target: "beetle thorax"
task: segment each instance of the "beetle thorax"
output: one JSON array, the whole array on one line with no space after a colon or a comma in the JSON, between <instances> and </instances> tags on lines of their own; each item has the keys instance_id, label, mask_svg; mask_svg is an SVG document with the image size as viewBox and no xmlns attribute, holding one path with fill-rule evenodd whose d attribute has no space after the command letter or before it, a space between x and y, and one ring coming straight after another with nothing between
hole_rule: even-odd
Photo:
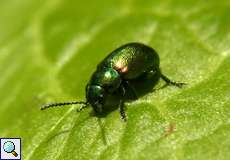
<instances>
[{"instance_id":1,"label":"beetle thorax","mask_svg":"<svg viewBox=\"0 0 230 160\"><path fill-rule=\"evenodd\" d=\"M94 85L98 85L102 87L108 92L112 92L116 90L120 87L121 81L121 77L120 75L115 69L111 68L104 68L106 69L98 70L93 74L93 75L90 81L90 84Z\"/></svg>"}]
</instances>

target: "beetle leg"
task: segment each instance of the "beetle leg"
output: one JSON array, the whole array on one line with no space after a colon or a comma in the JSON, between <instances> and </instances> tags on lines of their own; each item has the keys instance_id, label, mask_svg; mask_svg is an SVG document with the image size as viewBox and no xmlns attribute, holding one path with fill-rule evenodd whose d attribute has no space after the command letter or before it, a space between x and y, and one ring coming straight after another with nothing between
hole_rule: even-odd
<instances>
[{"instance_id":1,"label":"beetle leg","mask_svg":"<svg viewBox=\"0 0 230 160\"><path fill-rule=\"evenodd\" d=\"M124 101L122 100L120 100L119 109L121 117L122 120L125 121L127 120L126 114L124 108Z\"/></svg>"},{"instance_id":2,"label":"beetle leg","mask_svg":"<svg viewBox=\"0 0 230 160\"><path fill-rule=\"evenodd\" d=\"M124 81L124 83L130 90L135 101L136 99L137 101L138 97L136 91L132 85L127 81Z\"/></svg>"},{"instance_id":3,"label":"beetle leg","mask_svg":"<svg viewBox=\"0 0 230 160\"><path fill-rule=\"evenodd\" d=\"M161 73L160 72L160 76L168 85L172 85L180 88L184 87L182 86L187 84L186 83L176 82L175 82L171 80L167 77Z\"/></svg>"},{"instance_id":4,"label":"beetle leg","mask_svg":"<svg viewBox=\"0 0 230 160\"><path fill-rule=\"evenodd\" d=\"M77 112L81 112L83 109L87 108L88 104L87 102L86 104L85 104L81 106L79 106L81 107L77 109Z\"/></svg>"},{"instance_id":5,"label":"beetle leg","mask_svg":"<svg viewBox=\"0 0 230 160\"><path fill-rule=\"evenodd\" d=\"M119 110L121 117L122 120L126 121L127 119L124 107L124 100L125 90L124 86L121 86L122 96L119 103Z\"/></svg>"}]
</instances>

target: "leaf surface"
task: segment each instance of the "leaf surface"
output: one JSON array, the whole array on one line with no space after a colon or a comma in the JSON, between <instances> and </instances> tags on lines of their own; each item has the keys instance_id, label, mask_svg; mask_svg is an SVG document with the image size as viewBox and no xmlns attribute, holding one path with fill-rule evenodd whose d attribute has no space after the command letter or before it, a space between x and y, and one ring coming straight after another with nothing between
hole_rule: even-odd
<instances>
[{"instance_id":1,"label":"leaf surface","mask_svg":"<svg viewBox=\"0 0 230 160\"><path fill-rule=\"evenodd\" d=\"M108 159L165 159L174 160L219 159L224 160L230 158L230 103L229 99L230 91L230 17L230 3L224 0L199 1L190 0L142 1L138 0L100 1L86 2L65 0L33 0L10 1L2 0L0 4L0 74L0 137L22 137L22 155L25 160L42 160L97 159L101 160ZM161 59L161 70L172 79L188 83L186 87L180 89L173 87L169 87L146 94L135 101L125 103L128 117L128 123L121 122L118 110L111 111L106 117L99 119L92 115L92 109L88 108L80 113L75 112L77 107L66 107L40 112L40 105L52 101L83 100L85 95L85 86L96 66L103 58L120 45L132 41L145 43L157 50ZM161 80L158 87L164 84Z\"/></svg>"}]
</instances>

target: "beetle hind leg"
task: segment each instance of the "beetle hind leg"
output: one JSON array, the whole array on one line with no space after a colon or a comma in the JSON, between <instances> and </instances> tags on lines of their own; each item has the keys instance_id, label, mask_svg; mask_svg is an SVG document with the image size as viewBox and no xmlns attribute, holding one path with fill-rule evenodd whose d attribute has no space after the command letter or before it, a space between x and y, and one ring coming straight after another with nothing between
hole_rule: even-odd
<instances>
[{"instance_id":1,"label":"beetle hind leg","mask_svg":"<svg viewBox=\"0 0 230 160\"><path fill-rule=\"evenodd\" d=\"M186 85L186 83L180 82L176 82L171 80L166 76L161 73L160 72L160 77L165 81L167 85L170 85L175 86L181 88L185 85Z\"/></svg>"}]
</instances>

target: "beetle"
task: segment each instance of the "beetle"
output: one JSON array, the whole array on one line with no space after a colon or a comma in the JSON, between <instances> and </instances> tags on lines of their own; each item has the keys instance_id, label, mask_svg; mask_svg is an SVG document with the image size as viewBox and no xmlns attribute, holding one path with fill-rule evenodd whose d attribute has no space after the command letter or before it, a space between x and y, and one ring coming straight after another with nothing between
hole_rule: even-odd
<instances>
[{"instance_id":1,"label":"beetle","mask_svg":"<svg viewBox=\"0 0 230 160\"><path fill-rule=\"evenodd\" d=\"M119 100L119 109L121 117L125 122L126 118L126 114L124 108L124 97L126 94L126 90L130 89L137 98L134 88L130 84L130 80L134 80L146 73L153 72L158 74L166 83L166 84L176 86L181 88L185 83L175 82L171 80L161 72L160 67L160 59L156 51L152 48L142 43L133 42L123 45L116 49L107 56L102 62L98 64L96 70L92 75L89 81L86 86L86 101L79 101L56 103L52 103L42 106L41 110L48 109L46 108L68 105L79 104L83 105L79 108L79 112L90 104L96 113L102 113L104 108L105 102L108 95L118 91L121 95L121 98Z\"/></svg>"}]
</instances>

